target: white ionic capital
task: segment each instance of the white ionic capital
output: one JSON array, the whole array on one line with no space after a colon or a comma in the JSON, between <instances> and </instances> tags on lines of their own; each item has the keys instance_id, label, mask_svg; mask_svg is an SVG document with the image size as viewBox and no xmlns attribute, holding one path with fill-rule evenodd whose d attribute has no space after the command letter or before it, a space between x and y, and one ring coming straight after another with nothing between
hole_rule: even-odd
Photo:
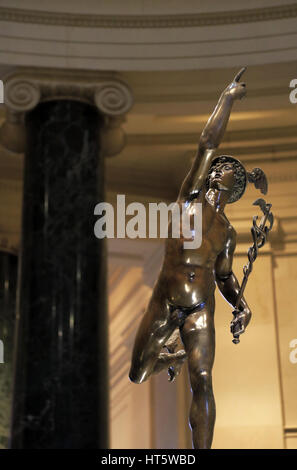
<instances>
[{"instance_id":1,"label":"white ionic capital","mask_svg":"<svg viewBox=\"0 0 297 470\"><path fill-rule=\"evenodd\" d=\"M104 73L78 72L44 69L39 71L26 69L8 75L4 80L4 102L7 113L7 119L0 132L1 143L12 151L21 152L20 145L15 143L10 137L13 133L18 141L17 134L23 132L21 128L24 114L34 108L38 103L53 100L66 99L82 101L96 107L106 118L107 133L115 132L114 119L120 124L124 119L125 114L130 110L133 104L133 95L129 86L113 74ZM113 142L112 148L106 150L106 155L114 155L116 149ZM119 139L117 135L117 139L122 141L116 146L121 149L124 138ZM106 143L111 140L105 138ZM13 125L14 131L10 132Z\"/></svg>"}]
</instances>

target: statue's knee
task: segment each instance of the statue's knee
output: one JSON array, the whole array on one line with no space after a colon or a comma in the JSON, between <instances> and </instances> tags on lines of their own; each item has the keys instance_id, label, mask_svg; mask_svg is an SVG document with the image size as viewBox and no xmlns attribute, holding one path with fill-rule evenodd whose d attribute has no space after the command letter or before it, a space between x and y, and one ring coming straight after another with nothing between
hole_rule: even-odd
<instances>
[{"instance_id":1,"label":"statue's knee","mask_svg":"<svg viewBox=\"0 0 297 470\"><path fill-rule=\"evenodd\" d=\"M129 377L130 381L136 384L140 384L144 382L148 377L147 371L145 369L141 368L131 368L130 372L129 373Z\"/></svg>"},{"instance_id":2,"label":"statue's knee","mask_svg":"<svg viewBox=\"0 0 297 470\"><path fill-rule=\"evenodd\" d=\"M198 392L203 390L205 391L210 388L212 387L212 380L211 371L206 369L196 369L191 372L191 384L193 391L194 392Z\"/></svg>"}]
</instances>

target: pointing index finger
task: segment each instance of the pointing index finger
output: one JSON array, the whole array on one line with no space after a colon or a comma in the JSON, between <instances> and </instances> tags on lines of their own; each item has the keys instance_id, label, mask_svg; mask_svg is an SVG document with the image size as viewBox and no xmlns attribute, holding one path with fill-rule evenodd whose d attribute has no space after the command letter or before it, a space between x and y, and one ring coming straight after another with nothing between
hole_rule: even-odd
<instances>
[{"instance_id":1,"label":"pointing index finger","mask_svg":"<svg viewBox=\"0 0 297 470\"><path fill-rule=\"evenodd\" d=\"M244 72L245 72L246 68L247 67L243 67L237 74L234 79L234 82L239 82L240 79Z\"/></svg>"}]
</instances>

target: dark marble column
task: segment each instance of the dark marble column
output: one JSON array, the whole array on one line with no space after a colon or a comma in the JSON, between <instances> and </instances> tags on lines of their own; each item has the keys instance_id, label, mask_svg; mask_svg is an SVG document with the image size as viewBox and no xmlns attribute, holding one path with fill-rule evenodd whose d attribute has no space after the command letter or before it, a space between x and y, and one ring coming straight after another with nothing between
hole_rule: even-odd
<instances>
[{"instance_id":1,"label":"dark marble column","mask_svg":"<svg viewBox=\"0 0 297 470\"><path fill-rule=\"evenodd\" d=\"M108 448L107 327L105 289L105 251L103 243L94 237L94 208L97 203L104 200L103 181L103 165L100 149L100 129L103 124L102 117L95 107L81 101L61 100L41 103L26 116L27 144L25 163L20 289L18 312L16 368L11 448Z\"/></svg>"},{"instance_id":2,"label":"dark marble column","mask_svg":"<svg viewBox=\"0 0 297 470\"><path fill-rule=\"evenodd\" d=\"M15 321L16 292L17 276L17 256L6 252L0 252L0 329L1 353L3 352L3 357L0 353L0 448L7 448L9 435L11 415L12 393L13 363L13 348Z\"/></svg>"}]
</instances>

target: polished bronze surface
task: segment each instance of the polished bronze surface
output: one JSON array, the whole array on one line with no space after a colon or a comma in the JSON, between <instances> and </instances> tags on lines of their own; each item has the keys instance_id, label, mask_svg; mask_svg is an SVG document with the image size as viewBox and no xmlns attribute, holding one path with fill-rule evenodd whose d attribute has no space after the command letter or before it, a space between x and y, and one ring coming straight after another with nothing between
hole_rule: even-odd
<instances>
[{"instance_id":1,"label":"polished bronze surface","mask_svg":"<svg viewBox=\"0 0 297 470\"><path fill-rule=\"evenodd\" d=\"M212 370L215 348L214 311L215 306L214 293L216 284L225 298L235 309L240 291L239 284L232 270L233 255L236 245L236 233L224 213L225 205L240 199L248 181L263 186L263 175L254 170L248 175L241 163L233 157L226 156L214 158L215 153L223 137L234 101L243 97L246 92L245 83L238 82L245 69L241 70L223 92L201 135L197 154L191 168L182 185L177 201L180 205L184 204L194 212L198 210L195 202L202 203L202 245L196 249L186 249L183 245L183 238L167 238L163 264L149 303L137 333L133 351L130 378L134 383L142 383L151 375L167 368L171 381L177 376L183 363L187 358L193 398L190 413L190 419L194 448L211 448L215 418L215 404L212 387ZM240 310L241 335L251 319L251 311L242 295L236 309ZM162 348L167 348L167 352L162 352Z\"/></svg>"},{"instance_id":2,"label":"polished bronze surface","mask_svg":"<svg viewBox=\"0 0 297 470\"><path fill-rule=\"evenodd\" d=\"M253 217L253 224L251 231L253 239L253 244L248 251L248 262L243 269L244 276L236 302L234 311L233 312L234 318L231 323L231 332L233 335L233 343L236 344L240 343L239 336L244 330L242 322L242 313L239 307L249 276L252 271L254 263L257 257L259 249L263 247L266 242L269 231L272 229L274 219L273 214L270 212L272 204L267 204L262 198L258 198L253 204L260 207L264 215L261 220L259 227L257 224L258 215ZM267 182L261 174L262 181L263 179L265 184L261 188L262 193L267 193ZM265 225L268 220L269 225ZM254 169L257 170L262 170L258 169Z\"/></svg>"}]
</instances>

